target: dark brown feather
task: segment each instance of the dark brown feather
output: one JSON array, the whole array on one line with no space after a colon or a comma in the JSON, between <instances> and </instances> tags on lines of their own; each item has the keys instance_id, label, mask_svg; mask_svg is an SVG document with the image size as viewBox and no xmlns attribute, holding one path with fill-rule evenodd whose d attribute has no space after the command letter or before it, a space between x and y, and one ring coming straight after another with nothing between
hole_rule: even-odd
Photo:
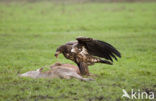
<instances>
[{"instance_id":1,"label":"dark brown feather","mask_svg":"<svg viewBox=\"0 0 156 101\"><path fill-rule=\"evenodd\" d=\"M109 60L113 61L112 57L113 58L116 60L117 60L116 56L121 57L121 54L120 53L116 48L109 44L105 42L98 40L94 40L90 38L85 38L83 37L81 38L82 37L78 38L77 39L80 45L84 45L87 50L89 54L103 58L105 58Z\"/></svg>"}]
</instances>

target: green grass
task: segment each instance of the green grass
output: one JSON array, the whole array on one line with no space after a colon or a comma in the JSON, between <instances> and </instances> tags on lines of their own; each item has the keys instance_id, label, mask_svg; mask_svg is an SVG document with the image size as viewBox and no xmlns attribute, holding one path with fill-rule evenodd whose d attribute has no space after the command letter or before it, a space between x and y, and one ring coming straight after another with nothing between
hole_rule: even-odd
<instances>
[{"instance_id":1,"label":"green grass","mask_svg":"<svg viewBox=\"0 0 156 101\"><path fill-rule=\"evenodd\" d=\"M126 89L129 93L132 89L144 91L150 90L156 93L156 19L156 3L103 3L69 4L63 6L59 4L53 4L50 2L40 2L36 3L0 3L0 101L32 101L30 100L42 101L48 100L63 101L77 100L84 101L126 101L129 99L121 98L122 93L122 89ZM98 64L89 67L90 72L97 75L95 81L87 82L82 82L75 79L68 80L62 79L40 79L20 78L16 75L27 71L36 69L43 66L48 66L56 62L69 63L75 64L71 61L66 59L61 55L59 59L55 59L54 54L57 47L63 43L73 40L78 36L84 36L91 37L108 42L117 48L122 53L122 57L118 62L114 62L113 66Z\"/></svg>"}]
</instances>

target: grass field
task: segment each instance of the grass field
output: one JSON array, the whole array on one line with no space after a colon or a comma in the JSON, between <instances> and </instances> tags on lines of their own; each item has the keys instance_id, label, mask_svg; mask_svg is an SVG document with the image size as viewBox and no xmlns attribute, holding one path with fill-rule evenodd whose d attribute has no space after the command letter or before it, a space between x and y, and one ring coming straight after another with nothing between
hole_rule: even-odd
<instances>
[{"instance_id":1,"label":"grass field","mask_svg":"<svg viewBox=\"0 0 156 101\"><path fill-rule=\"evenodd\" d=\"M39 2L35 3L0 3L0 101L46 101L50 100L59 101L70 101L74 100L85 101L127 101L130 99L122 98L122 88L131 93L131 89L144 91L148 92L151 91L156 93L156 11L156 3L96 3L74 4L54 4L50 2ZM68 80L62 79L40 79L20 78L16 75L30 70L34 70L40 67L47 66L56 62L69 63L75 64L69 60L67 60L61 55L59 59L55 59L54 54L57 47L62 44L69 41L73 40L78 36L85 36L90 37L108 42L117 48L122 53L122 57L118 62L114 62L113 66L98 64L89 67L91 73L96 74L95 80L90 82L82 82L75 79Z\"/></svg>"}]
</instances>

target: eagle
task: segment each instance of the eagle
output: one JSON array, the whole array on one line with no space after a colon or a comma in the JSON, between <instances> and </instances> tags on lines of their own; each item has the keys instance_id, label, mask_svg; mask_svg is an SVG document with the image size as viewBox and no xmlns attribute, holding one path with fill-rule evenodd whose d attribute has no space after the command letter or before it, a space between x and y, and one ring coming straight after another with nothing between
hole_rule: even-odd
<instances>
[{"instance_id":1,"label":"eagle","mask_svg":"<svg viewBox=\"0 0 156 101\"><path fill-rule=\"evenodd\" d=\"M55 55L57 59L58 55L62 53L66 59L67 59L71 60L75 62L79 68L81 75L89 75L89 73L88 66L92 65L96 63L102 63L112 65L113 61L114 58L116 61L118 56L120 59L121 55L120 52L114 47L110 44L103 41L92 39L94 38L80 37L79 37L75 39L78 41L76 41L68 42L63 45L59 46L57 49Z\"/></svg>"}]
</instances>

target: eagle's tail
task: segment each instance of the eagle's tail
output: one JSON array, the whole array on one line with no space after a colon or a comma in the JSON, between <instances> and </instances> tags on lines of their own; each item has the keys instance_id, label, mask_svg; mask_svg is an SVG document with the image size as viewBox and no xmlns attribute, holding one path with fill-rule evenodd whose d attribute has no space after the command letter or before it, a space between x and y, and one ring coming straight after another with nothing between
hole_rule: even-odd
<instances>
[{"instance_id":1,"label":"eagle's tail","mask_svg":"<svg viewBox=\"0 0 156 101\"><path fill-rule=\"evenodd\" d=\"M113 65L113 63L109 61L100 59L99 63L103 63L111 65Z\"/></svg>"}]
</instances>

